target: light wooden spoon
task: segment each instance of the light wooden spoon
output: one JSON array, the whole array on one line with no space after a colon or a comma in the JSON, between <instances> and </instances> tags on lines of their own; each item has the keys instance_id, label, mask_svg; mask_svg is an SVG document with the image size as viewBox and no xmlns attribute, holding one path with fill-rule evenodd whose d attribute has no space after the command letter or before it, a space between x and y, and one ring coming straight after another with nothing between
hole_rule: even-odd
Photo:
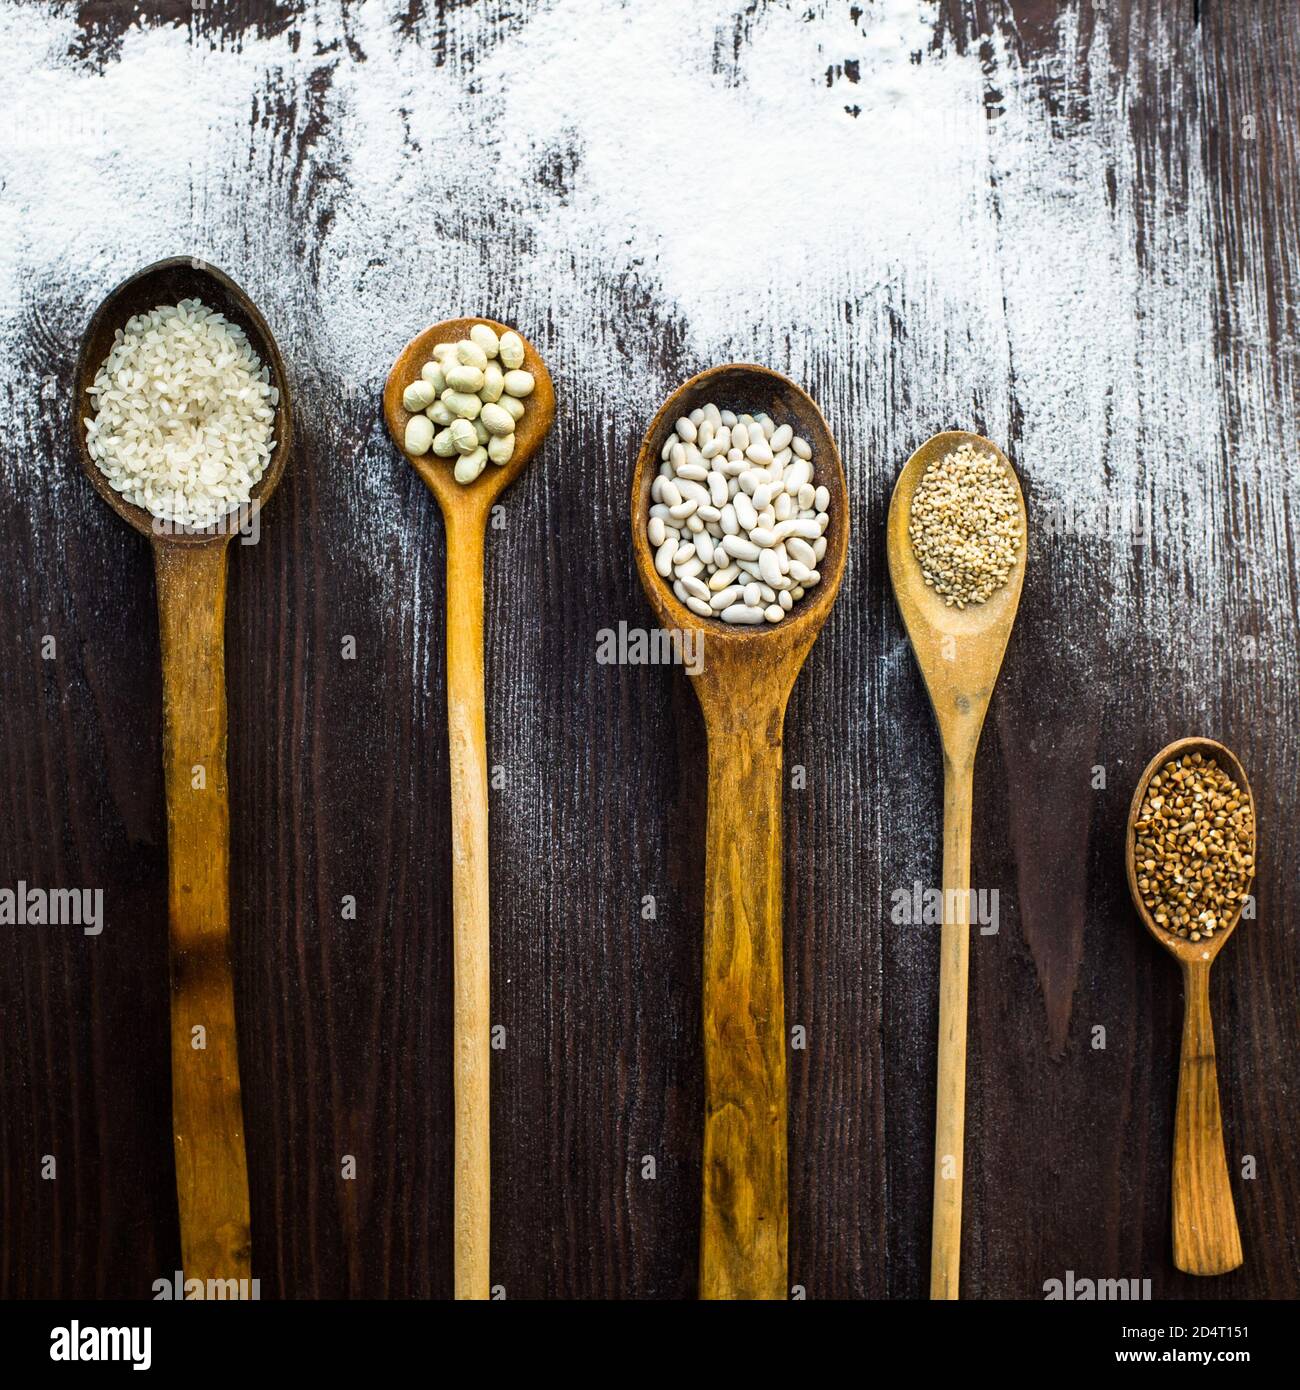
<instances>
[{"instance_id":1,"label":"light wooden spoon","mask_svg":"<svg viewBox=\"0 0 1300 1390\"><path fill-rule=\"evenodd\" d=\"M787 1299L788 1166L782 927L782 732L785 709L793 684L837 595L844 570L849 532L848 497L840 458L828 426L814 402L787 378L759 365L731 364L704 371L681 386L656 414L639 452L632 486L631 521L636 564L652 609L665 628L700 634L704 667L692 680L707 725L709 778L703 956L705 1093L700 1295L704 1299ZM780 624L742 629L692 614L657 573L646 532L651 488L661 449L677 418L710 401L739 412L767 411L779 423L788 423L812 446L815 479L831 492L826 552L819 582Z\"/></svg>"},{"instance_id":2,"label":"light wooden spoon","mask_svg":"<svg viewBox=\"0 0 1300 1390\"><path fill-rule=\"evenodd\" d=\"M73 426L80 460L98 494L153 545L160 628L163 687L163 748L168 827L173 1125L183 1268L187 1279L249 1279L250 1264L249 1201L229 937L229 813L226 764L227 722L224 664L225 592L229 541L237 529L252 535L251 516L208 532L173 530L114 491L88 452L85 421L95 413L88 391L114 340L114 333L136 314L195 296L242 328L278 390L272 458L251 499L259 510L280 481L292 441L289 384L272 333L256 307L228 276L196 259L174 258L151 265L119 285L96 310L82 341L76 368ZM205 770L205 786L194 788L198 766ZM195 1029L203 1029L204 1047L194 1047Z\"/></svg>"},{"instance_id":3,"label":"light wooden spoon","mask_svg":"<svg viewBox=\"0 0 1300 1390\"><path fill-rule=\"evenodd\" d=\"M485 533L493 504L539 449L555 418L555 394L548 370L533 346L524 339L525 367L536 380L517 428L514 454L503 467L489 462L475 482L463 486L452 477L453 460L434 455L406 456L439 503L445 526L447 574L447 694L452 811L454 1052L454 1292L457 1299L489 1299L490 1173L490 1037L488 792L484 712L483 626ZM419 377L436 344L464 340L473 324L484 323L503 335L508 326L480 317L447 320L426 330L407 345L390 371L383 397L385 419L395 443L402 450L409 413L402 404L403 391Z\"/></svg>"},{"instance_id":4,"label":"light wooden spoon","mask_svg":"<svg viewBox=\"0 0 1300 1390\"><path fill-rule=\"evenodd\" d=\"M1206 738L1185 738L1169 744L1151 760L1139 780L1130 809L1126 835L1126 864L1130 891L1137 913L1153 937L1177 960L1183 972L1185 1008L1175 1126L1172 1210L1174 1264L1179 1270L1196 1275L1218 1275L1241 1266L1243 1255L1225 1155L1209 988L1210 967L1240 919L1241 907L1220 922L1213 935L1194 942L1162 930L1143 901L1136 877L1136 826L1151 777L1173 759L1200 753L1213 758L1245 794L1250 806L1252 827L1256 827L1255 806L1249 782L1239 760L1222 744Z\"/></svg>"},{"instance_id":5,"label":"light wooden spoon","mask_svg":"<svg viewBox=\"0 0 1300 1390\"><path fill-rule=\"evenodd\" d=\"M983 603L960 609L948 605L926 584L908 536L913 495L927 467L967 442L997 455L1015 484L1021 514L1022 538L1027 538L1024 504L1015 472L999 448L978 435L952 430L929 438L909 459L896 484L890 506L887 533L888 563L896 600L930 696L940 734L944 767L943 924L941 929L939 1031L931 1279L931 1298L958 1298L961 1236L970 918L970 856L974 762L981 730L1017 611L1024 575L1024 547L1006 585Z\"/></svg>"}]
</instances>

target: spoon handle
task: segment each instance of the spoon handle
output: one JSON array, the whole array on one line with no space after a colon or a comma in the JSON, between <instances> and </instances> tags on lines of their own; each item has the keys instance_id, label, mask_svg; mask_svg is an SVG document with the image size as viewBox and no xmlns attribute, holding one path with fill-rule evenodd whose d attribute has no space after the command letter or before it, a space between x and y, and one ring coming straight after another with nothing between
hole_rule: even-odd
<instances>
[{"instance_id":1,"label":"spoon handle","mask_svg":"<svg viewBox=\"0 0 1300 1390\"><path fill-rule=\"evenodd\" d=\"M226 764L227 725L224 662L225 593L228 537L213 544L188 547L158 541L154 549L160 629L163 685L163 742L168 831L173 1121L183 1269L187 1279L248 1279L250 1270L250 1217L229 935L229 816Z\"/></svg>"},{"instance_id":2,"label":"spoon handle","mask_svg":"<svg viewBox=\"0 0 1300 1390\"><path fill-rule=\"evenodd\" d=\"M787 1205L788 1201L786 1063L783 999L782 905L782 702L773 716L741 725L711 720L708 739L708 796L704 917L703 1008L706 1109L704 1126L700 1296L705 1299L787 1299Z\"/></svg>"},{"instance_id":3,"label":"spoon handle","mask_svg":"<svg viewBox=\"0 0 1300 1390\"><path fill-rule=\"evenodd\" d=\"M1174 1263L1179 1270L1196 1275L1217 1275L1241 1266L1243 1257L1225 1153L1217 1076L1216 1056L1209 996L1209 961L1184 962L1185 1007L1175 1128L1172 1200Z\"/></svg>"},{"instance_id":4,"label":"spoon handle","mask_svg":"<svg viewBox=\"0 0 1300 1390\"><path fill-rule=\"evenodd\" d=\"M490 1025L488 787L484 705L484 520L450 510L446 517L447 577L447 694L452 817L453 913L454 1294L457 1299L489 1299L490 1177Z\"/></svg>"},{"instance_id":5,"label":"spoon handle","mask_svg":"<svg viewBox=\"0 0 1300 1390\"><path fill-rule=\"evenodd\" d=\"M932 1232L931 1299L958 1299L961 1244L970 926L969 921L970 852L973 787L973 748L970 757L955 762L944 756L943 924L941 928L938 1062Z\"/></svg>"}]
</instances>

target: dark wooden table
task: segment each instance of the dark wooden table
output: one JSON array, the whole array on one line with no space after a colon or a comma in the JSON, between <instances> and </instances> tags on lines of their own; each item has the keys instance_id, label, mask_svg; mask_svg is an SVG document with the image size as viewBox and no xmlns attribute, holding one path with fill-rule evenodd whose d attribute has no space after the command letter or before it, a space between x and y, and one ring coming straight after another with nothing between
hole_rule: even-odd
<instances>
[{"instance_id":1,"label":"dark wooden table","mask_svg":"<svg viewBox=\"0 0 1300 1390\"><path fill-rule=\"evenodd\" d=\"M882 533L889 488L906 455L935 429L968 425L998 436L1026 481L1032 536L1024 600L977 764L974 881L1000 892L999 930L974 945L963 1289L967 1297L1039 1298L1052 1277L1150 1278L1155 1297L1300 1296L1297 836L1297 316L1300 311L1300 12L1290 3L1160 0L1107 5L951 0L914 65L983 63L988 122L997 125L1012 83L1067 169L1084 138L1100 150L1130 292L1103 300L1086 351L1132 342L1112 396L1079 400L1049 371L1081 345L1024 338L1025 249L1008 243L986 267L1006 369L973 393L947 369L961 323L934 324L887 265L835 312L858 348L780 315L754 354L795 374L826 407L849 474L856 543L843 593L789 707L785 759L807 777L786 799L787 1016L809 1039L790 1059L791 1279L815 1298L920 1297L927 1291L937 984L937 932L891 920L896 893L939 876L940 774L933 722L887 586ZM97 939L67 929L0 927L0 1295L140 1296L179 1265L169 1108L165 853L158 647L150 556L78 476L68 426L70 364L89 311L118 278L159 255L208 246L264 307L300 386L296 451L257 545L232 552L228 631L233 918L255 1258L264 1296L446 1297L450 1291L449 824L442 643L442 530L433 501L393 452L378 414L385 359L344 380L312 300L333 221L356 193L329 150L348 118L329 92L333 65L375 61L353 34L359 4L85 4L45 5L51 45L38 64L91 83L111 78L133 8L149 31L184 30L195 51L256 61L264 41L319 55L319 77L271 73L245 134L253 192L214 177L184 210L158 205L153 240L108 246L70 213L69 255L100 260L74 282L33 273L6 312L0 445L0 886L103 887L107 926ZM510 1298L690 1298L695 1284L701 1106L699 966L704 802L702 721L681 672L596 663L599 630L650 619L632 568L625 500L636 444L659 398L733 344L699 345L643 276L581 267L596 320L645 381L643 408L615 404L527 284L509 277L494 302L440 303L432 284L412 294L393 346L434 319L474 309L520 323L553 366L561 412L544 456L514 488L490 545L487 667L492 795L493 1009L506 1038L493 1072L493 1277ZM1168 1206L1181 983L1130 910L1121 859L1124 821L1137 772L1166 740L1195 731L1226 740L1251 772L1262 827L1257 920L1243 925L1214 972L1224 1128L1247 1261L1234 1275L1198 1283L1171 1268ZM392 3L392 40L454 65L496 28L517 32L535 4ZM1045 525L1083 459L1103 497L1144 496L1153 509L1148 539ZM1207 273L1202 332L1171 342L1155 304L1197 256ZM439 253L459 296L517 229L464 225ZM760 15L720 6L718 64L740 64ZM537 195L567 199L582 175L577 153ZM391 229L375 226L375 277L404 253ZM805 7L818 25L862 20L830 1ZM1010 209L1018 193L993 159L988 176ZM856 81L847 59L825 82Z\"/></svg>"}]
</instances>

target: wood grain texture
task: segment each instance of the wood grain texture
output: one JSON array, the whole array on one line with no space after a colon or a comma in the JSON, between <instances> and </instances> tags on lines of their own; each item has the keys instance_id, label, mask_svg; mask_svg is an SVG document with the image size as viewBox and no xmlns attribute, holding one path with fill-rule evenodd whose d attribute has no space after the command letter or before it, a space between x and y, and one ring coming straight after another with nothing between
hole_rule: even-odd
<instances>
[{"instance_id":1,"label":"wood grain texture","mask_svg":"<svg viewBox=\"0 0 1300 1390\"><path fill-rule=\"evenodd\" d=\"M1184 965L1184 1018L1174 1135L1172 1200L1173 1256L1175 1267L1191 1275L1210 1276L1228 1273L1242 1265L1243 1256L1225 1155L1210 996L1210 963L1190 961Z\"/></svg>"},{"instance_id":2,"label":"wood grain texture","mask_svg":"<svg viewBox=\"0 0 1300 1390\"><path fill-rule=\"evenodd\" d=\"M104 934L0 927L0 1296L138 1294L179 1267L168 1054L166 821L159 745L162 705L151 561L79 475L66 429L69 370L90 309L115 279L158 255L204 246L262 305L300 387L293 465L230 576L227 644L232 930L254 1248L263 1297L449 1297L452 1291L451 876L443 528L433 498L391 448L377 402L393 352L427 321L472 307L532 330L562 402L540 466L521 476L487 542L484 659L489 787L493 1014L507 1045L492 1056L492 1277L509 1298L692 1298L697 1290L703 1096L700 1013L707 757L704 723L683 674L594 660L597 632L652 621L633 567L626 504L633 457L656 403L693 370L744 355L787 371L824 406L844 457L856 536L841 595L788 703L783 762L807 777L784 803L785 1015L810 1041L789 1059L790 1280L815 1298L924 1297L928 1284L939 934L893 920L894 894L941 878L940 751L927 698L889 592L882 538L890 487L910 451L939 428L969 427L998 440L1019 468L1034 516L1084 476L1099 496L1152 504L1150 544L1041 528L1031 537L1028 584L974 769L981 820L972 844L972 884L1001 888L999 933L971 941L963 1296L1039 1299L1049 1277L1150 1277L1154 1298L1300 1297L1297 1005L1295 769L1300 758L1296 476L1300 265L1300 15L1282 2L947 0L913 67L924 76L945 52L974 70L989 129L970 162L1002 228L979 272L981 317L934 297L910 263L865 260L841 293L809 301L795 274L745 305L735 333L701 336L659 283L653 247L630 269L587 247L537 273L538 229L582 190L582 140L555 146L530 183L540 205L515 216L484 195L437 211L408 188L411 221L373 224L374 258L348 284L393 334L348 356L319 288L339 289L330 229L365 212L375 191L345 157L353 113L334 93L350 64L381 82L382 47L355 53L359 6L240 4L145 11L150 38L182 23L200 73L226 55L256 65L262 33L295 36L301 70L269 63L248 106L220 113L231 143L189 150L190 196L150 205L157 241L108 246L88 227L69 260L103 273L92 287L35 274L14 301L0 376L0 709L0 883L104 888ZM1241 926L1213 986L1223 1126L1246 1263L1212 1281L1180 1274L1170 1256L1170 1183L1181 1023L1178 978L1131 912L1122 867L1126 802L1150 751L1193 729L1224 739L1250 768L1261 826L1257 921ZM1054 198L1112 199L1115 240L1087 274L1106 290L1045 344L1028 309L1072 264L1023 241L1035 214L1011 154L1028 147ZM392 42L472 84L477 56L520 38L538 4L408 5L393 5ZM73 21L81 68L111 73L127 45L127 6L40 6ZM718 88L740 80L756 15L735 6L718 20ZM808 28L841 45L847 11L816 2ZM1081 359L1106 362L1110 384L1095 393L1075 370ZM1037 121L1011 127L1015 82ZM587 338L560 330L566 304L580 309ZM85 149L66 153L70 187Z\"/></svg>"},{"instance_id":3,"label":"wood grain texture","mask_svg":"<svg viewBox=\"0 0 1300 1390\"><path fill-rule=\"evenodd\" d=\"M788 1189L786 1061L781 879L783 853L781 732L789 684L770 700L764 695L751 706L752 720L740 728L728 720L725 705L714 725L705 704L709 749L708 810L703 930L703 1053L705 1104L702 1154L703 1184L700 1237L700 1296L704 1299L787 1299Z\"/></svg>"},{"instance_id":4,"label":"wood grain texture","mask_svg":"<svg viewBox=\"0 0 1300 1390\"><path fill-rule=\"evenodd\" d=\"M248 1280L250 1276L250 1217L230 945L229 875L230 816L226 765L227 727L224 651L228 535L204 546L177 546L164 539L154 545L163 687L163 769L166 788L170 942L172 1109L183 1272L188 1280Z\"/></svg>"}]
</instances>

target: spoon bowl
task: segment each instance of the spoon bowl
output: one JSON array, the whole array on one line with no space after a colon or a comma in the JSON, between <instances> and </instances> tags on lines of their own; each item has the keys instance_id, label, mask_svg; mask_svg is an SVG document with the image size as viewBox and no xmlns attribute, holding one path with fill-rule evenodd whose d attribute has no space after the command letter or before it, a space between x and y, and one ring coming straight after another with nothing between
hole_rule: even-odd
<instances>
[{"instance_id":1,"label":"spoon bowl","mask_svg":"<svg viewBox=\"0 0 1300 1390\"><path fill-rule=\"evenodd\" d=\"M230 532L217 526L195 531L173 523L164 523L114 490L88 450L86 421L96 413L89 389L113 345L115 334L133 317L163 305L174 305L183 299L196 298L242 329L278 391L272 454L265 471L250 493L250 501L260 507L268 500L281 479L292 444L292 408L288 378L275 338L259 310L238 284L219 269L196 258L176 257L153 263L124 280L100 303L86 330L77 357L74 380L74 431L80 462L96 491L121 518L151 540L185 546L198 546L228 541Z\"/></svg>"},{"instance_id":2,"label":"spoon bowl","mask_svg":"<svg viewBox=\"0 0 1300 1390\"><path fill-rule=\"evenodd\" d=\"M652 421L638 455L632 485L632 529L634 554L640 579L658 619L666 627L682 631L697 629L705 633L706 647L731 651L753 651L757 643L767 643L761 661L776 658L776 648L806 650L829 614L843 578L849 538L848 493L842 463L834 438L819 408L805 392L782 374L764 366L735 363L710 368L689 379L668 398ZM669 582L657 573L647 533L651 487L660 463L660 451L676 419L711 401L741 413L765 410L779 423L788 423L811 445L815 484L825 485L830 493L826 554L820 566L821 581L800 600L780 623L736 628L717 619L702 619L678 599Z\"/></svg>"},{"instance_id":3,"label":"spoon bowl","mask_svg":"<svg viewBox=\"0 0 1300 1390\"><path fill-rule=\"evenodd\" d=\"M887 550L891 581L900 611L930 696L946 752L973 752L1017 613L1024 579L1027 518L1018 476L1001 449L987 439L967 431L945 431L930 438L912 454L896 482L889 509ZM909 530L912 499L927 468L966 443L996 455L1015 488L1020 514L1022 551L1005 585L982 603L960 608L949 604L926 582L913 550Z\"/></svg>"},{"instance_id":4,"label":"spoon bowl","mask_svg":"<svg viewBox=\"0 0 1300 1390\"><path fill-rule=\"evenodd\" d=\"M501 335L512 330L509 326L484 317L463 317L436 323L408 343L396 360L386 382L382 399L385 418L391 437L438 500L445 517L451 510L486 514L502 491L521 473L553 427L556 405L554 386L546 364L532 344L520 335L525 355L523 367L535 377L534 391L524 399L525 411L516 428L514 451L509 461L501 467L489 461L475 481L467 485L457 482L453 475L454 458L444 459L431 451L419 456L406 454L404 444L406 427L413 414L403 406L403 395L407 387L420 379L423 366L432 359L435 346L464 339L475 324L485 324Z\"/></svg>"},{"instance_id":5,"label":"spoon bowl","mask_svg":"<svg viewBox=\"0 0 1300 1390\"><path fill-rule=\"evenodd\" d=\"M1136 861L1137 824L1141 818L1141 810L1151 778L1172 760L1200 753L1207 758L1213 758L1244 793L1250 808L1252 831L1256 825L1254 797L1244 769L1234 754L1223 744L1207 738L1189 737L1175 741L1159 752L1146 767L1136 787L1130 808L1126 831L1126 868L1131 897L1138 916L1152 936L1184 966L1199 962L1209 964L1214 960L1240 920L1242 909L1240 902L1230 917L1220 922L1212 935L1195 942L1164 930L1154 919L1144 902L1139 888ZM1253 835L1250 852L1254 853Z\"/></svg>"},{"instance_id":6,"label":"spoon bowl","mask_svg":"<svg viewBox=\"0 0 1300 1390\"><path fill-rule=\"evenodd\" d=\"M795 679L836 597L844 573L849 533L848 496L838 449L821 412L806 394L781 374L759 366L732 364L705 371L680 387L655 415L638 455L631 491L631 523L637 568L652 609L665 628L700 634L702 655L691 671L708 732L708 795L703 947L703 1038L705 1086L699 1289L705 1299L787 1299L788 1218L786 1039L784 1030L782 912L782 742L785 708ZM778 623L744 631L690 612L656 571L646 532L652 485L665 441L676 419L709 402L748 413L765 410L779 423L789 423L812 447L815 481L831 492L821 581Z\"/></svg>"}]
</instances>

